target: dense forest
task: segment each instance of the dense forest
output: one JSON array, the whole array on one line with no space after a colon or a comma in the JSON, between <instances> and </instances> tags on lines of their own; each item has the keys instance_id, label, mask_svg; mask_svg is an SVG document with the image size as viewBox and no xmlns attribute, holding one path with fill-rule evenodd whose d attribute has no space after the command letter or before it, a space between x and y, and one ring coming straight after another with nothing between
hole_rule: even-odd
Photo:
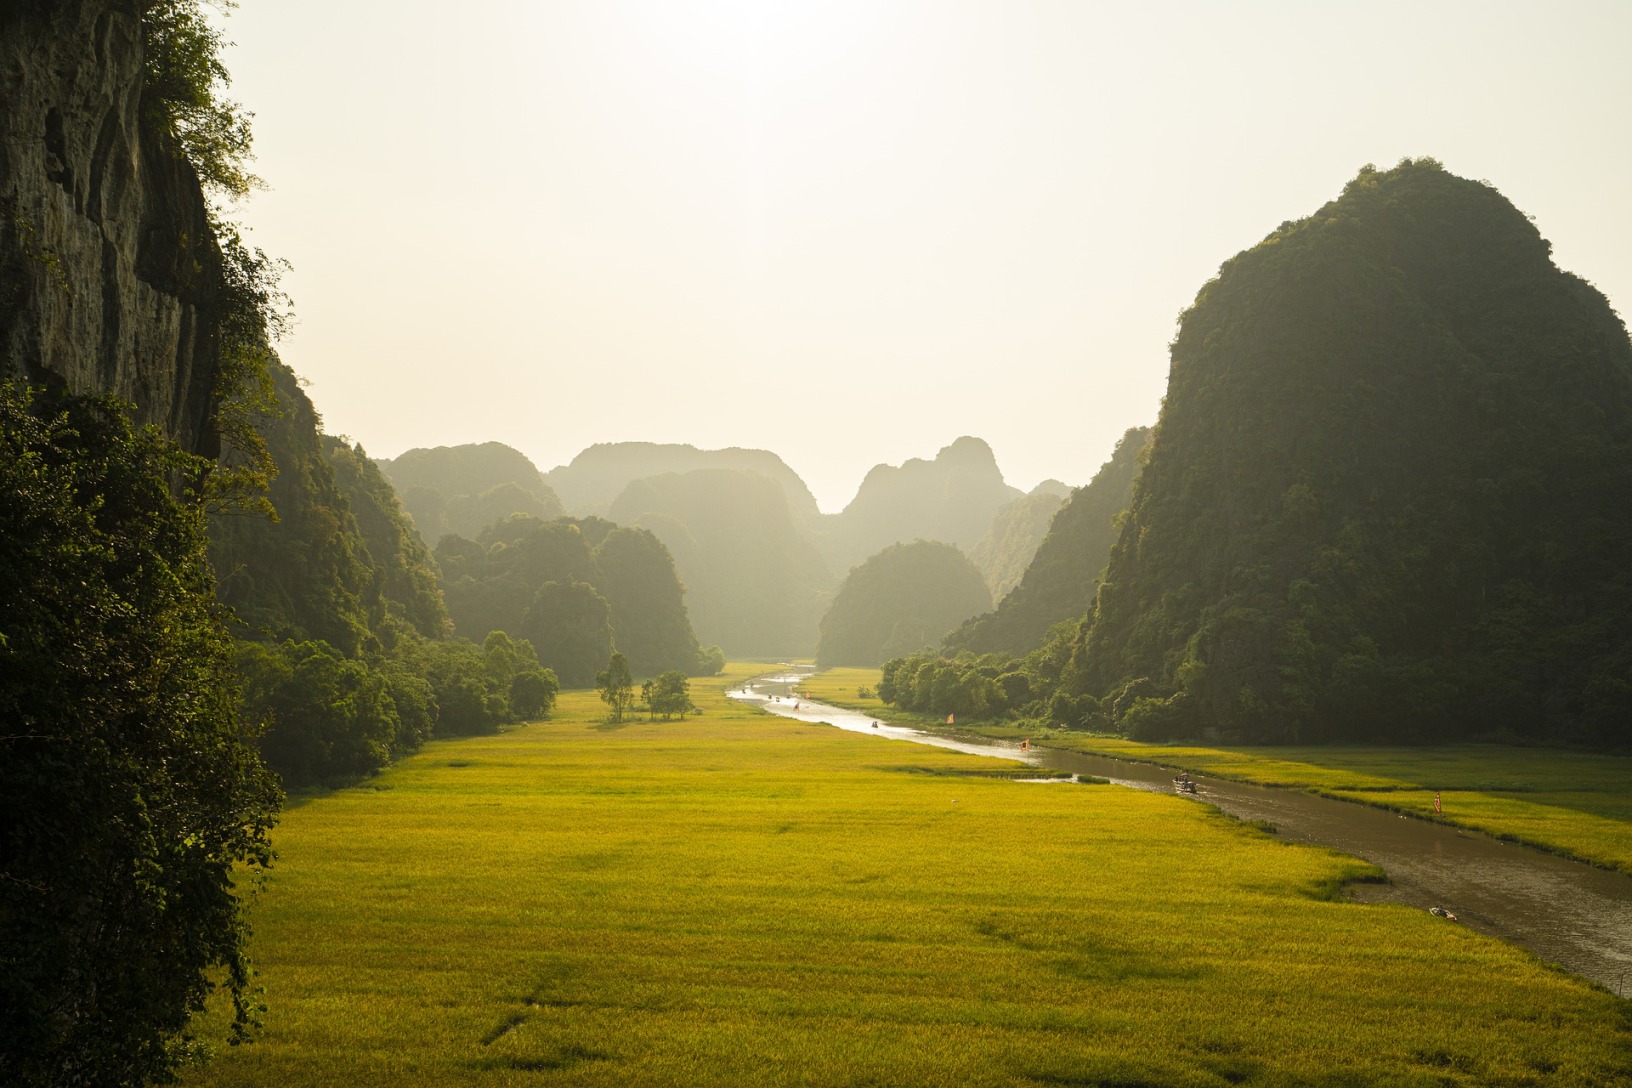
<instances>
[{"instance_id":1,"label":"dense forest","mask_svg":"<svg viewBox=\"0 0 1632 1088\"><path fill-rule=\"evenodd\" d=\"M495 630L529 640L544 661L568 687L590 686L597 671L605 667L615 644L635 674L647 676L674 670L690 674L717 672L724 662L718 650L703 651L693 631L673 560L661 541L645 529L619 526L602 518L560 518L546 522L524 514L515 514L488 527L473 541L457 536L445 536L435 552L443 570L447 606L457 632L475 639Z\"/></svg>"},{"instance_id":2,"label":"dense forest","mask_svg":"<svg viewBox=\"0 0 1632 1088\"><path fill-rule=\"evenodd\" d=\"M0 1083L35 1085L165 1082L195 1052L186 1035L191 1016L215 993L238 1040L253 1026L257 1005L240 894L272 858L268 835L282 797L241 721L231 639L222 622L206 548L206 510L253 506L267 463L242 410L270 386L271 343L280 320L274 263L244 245L217 205L250 189L248 116L226 97L219 36L194 1L165 0L139 4L0 4L0 463L0 719L5 723L0 796ZM217 461L224 439L247 459Z\"/></svg>"},{"instance_id":3,"label":"dense forest","mask_svg":"<svg viewBox=\"0 0 1632 1088\"><path fill-rule=\"evenodd\" d=\"M275 359L270 365L272 400L254 419L269 456L268 512L229 508L210 518L210 557L218 576L218 599L229 608L246 716L261 723L260 749L289 786L371 773L432 736L494 731L502 724L546 713L559 685L525 640L480 645L468 639L452 639L436 563L388 483L362 449L321 434L321 420L293 373Z\"/></svg>"},{"instance_id":4,"label":"dense forest","mask_svg":"<svg viewBox=\"0 0 1632 1088\"><path fill-rule=\"evenodd\" d=\"M195 478L202 468L154 428L133 428L115 399L35 396L5 381L0 384L0 589L7 603L0 624L0 717L5 733L0 773L0 1081L9 1084L123 1084L164 1078L175 1059L167 1044L216 985L230 992L240 1030L251 1021L253 1001L235 887L271 861L268 833L281 797L274 779L245 744L235 700L230 641L215 614L201 505L170 487L177 475Z\"/></svg>"},{"instance_id":5,"label":"dense forest","mask_svg":"<svg viewBox=\"0 0 1632 1088\"><path fill-rule=\"evenodd\" d=\"M953 545L922 540L888 547L851 570L821 622L821 637L816 656L818 666L875 666L890 658L936 643L963 619L990 608L992 598L979 569Z\"/></svg>"}]
</instances>

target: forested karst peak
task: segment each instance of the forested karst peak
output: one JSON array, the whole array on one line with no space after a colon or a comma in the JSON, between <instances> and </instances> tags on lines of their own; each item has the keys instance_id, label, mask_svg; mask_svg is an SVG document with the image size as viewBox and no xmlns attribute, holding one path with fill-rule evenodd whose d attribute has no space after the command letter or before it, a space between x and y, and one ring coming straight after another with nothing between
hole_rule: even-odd
<instances>
[{"instance_id":1,"label":"forested karst peak","mask_svg":"<svg viewBox=\"0 0 1632 1088\"><path fill-rule=\"evenodd\" d=\"M804 525L791 514L784 489L772 478L751 470L705 468L638 479L630 482L610 506L613 519L651 530L669 549L688 593L688 606L699 638L734 653L769 655L808 655L815 648L818 620L827 603L833 577Z\"/></svg>"},{"instance_id":2,"label":"forested karst peak","mask_svg":"<svg viewBox=\"0 0 1632 1088\"><path fill-rule=\"evenodd\" d=\"M933 644L963 620L990 607L991 597L980 571L953 544L920 540L893 544L850 571L823 620L816 662L823 667L851 665L871 666Z\"/></svg>"},{"instance_id":3,"label":"forested karst peak","mask_svg":"<svg viewBox=\"0 0 1632 1088\"><path fill-rule=\"evenodd\" d=\"M1024 493L1005 482L989 444L978 438L963 436L941 449L932 461L912 457L898 466L879 464L869 471L851 502L826 525L826 549L835 569L845 568L891 544L918 539L943 541L971 551L986 535L999 508Z\"/></svg>"},{"instance_id":4,"label":"forested karst peak","mask_svg":"<svg viewBox=\"0 0 1632 1088\"><path fill-rule=\"evenodd\" d=\"M1027 495L1051 494L1063 499L1067 498L1073 490L1070 486L1057 479L1050 478L1039 482Z\"/></svg>"},{"instance_id":5,"label":"forested karst peak","mask_svg":"<svg viewBox=\"0 0 1632 1088\"><path fill-rule=\"evenodd\" d=\"M1632 354L1624 326L1596 289L1554 266L1538 228L1490 185L1456 177L1428 159L1381 171L1365 167L1333 202L1226 262L1181 317L1163 412L1098 599L1095 620L1079 642L1069 674L1078 691L1115 702L1125 727L1153 733L1213 728L1254 739L1387 736L1430 739L1507 731L1608 739L1632 720L1632 610L1625 573L1632 564Z\"/></svg>"}]
</instances>

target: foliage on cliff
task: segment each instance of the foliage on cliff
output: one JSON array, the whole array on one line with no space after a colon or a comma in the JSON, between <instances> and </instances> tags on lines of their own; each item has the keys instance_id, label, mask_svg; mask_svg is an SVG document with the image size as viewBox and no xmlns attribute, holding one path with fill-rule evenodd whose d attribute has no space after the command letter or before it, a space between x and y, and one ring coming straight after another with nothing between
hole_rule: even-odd
<instances>
[{"instance_id":1,"label":"foliage on cliff","mask_svg":"<svg viewBox=\"0 0 1632 1088\"><path fill-rule=\"evenodd\" d=\"M1119 531L1115 518L1128 507L1140 466L1140 456L1149 438L1150 428L1132 428L1119 441L1110 461L1105 463L1087 486L1076 490L1056 514L1018 584L993 611L970 620L947 638L947 648L981 654L997 651L1020 656L1041 645L1053 625L1082 617L1093 609L1097 585Z\"/></svg>"},{"instance_id":2,"label":"foliage on cliff","mask_svg":"<svg viewBox=\"0 0 1632 1088\"><path fill-rule=\"evenodd\" d=\"M694 673L716 671L714 657L701 650L689 620L683 590L670 555L659 540L646 530L618 526L601 518L541 520L523 515L514 515L487 528L476 541L449 535L436 551L444 573L444 591L456 631L471 638L498 630L531 640L541 659L567 686L587 686L609 658L614 642L636 673L649 676L675 668Z\"/></svg>"},{"instance_id":3,"label":"foliage on cliff","mask_svg":"<svg viewBox=\"0 0 1632 1088\"><path fill-rule=\"evenodd\" d=\"M193 167L205 188L227 197L244 197L261 182L248 171L253 139L251 113L225 95L232 81L221 55L224 44L221 33L204 15L201 0L148 0L142 14L144 108L152 121L171 134L180 153ZM222 9L236 6L228 0L215 0Z\"/></svg>"},{"instance_id":4,"label":"foliage on cliff","mask_svg":"<svg viewBox=\"0 0 1632 1088\"><path fill-rule=\"evenodd\" d=\"M239 728L227 635L217 617L200 508L172 498L172 480L195 477L201 466L151 429L134 430L111 398L36 402L7 382L0 386L0 656L0 970L0 1081L9 1084L137 1084L166 1079L175 1065L189 1018L215 988L229 992L240 1029L249 1023L253 1004L236 883L270 860L267 834L280 800L274 783Z\"/></svg>"},{"instance_id":5,"label":"foliage on cliff","mask_svg":"<svg viewBox=\"0 0 1632 1088\"><path fill-rule=\"evenodd\" d=\"M991 597L980 571L955 546L938 542L920 541L890 546L851 571L823 619L817 655L818 666L874 666L890 658L937 642L961 621L990 607Z\"/></svg>"},{"instance_id":6,"label":"foliage on cliff","mask_svg":"<svg viewBox=\"0 0 1632 1088\"><path fill-rule=\"evenodd\" d=\"M211 554L220 580L220 599L231 607L244 634L260 638L325 641L349 659L379 647L373 621L387 614L383 578L377 579L373 559L319 439L320 419L294 374L280 363L273 370L275 408L258 414L257 425L268 446L276 471L267 495L278 519L228 511L211 518Z\"/></svg>"},{"instance_id":7,"label":"foliage on cliff","mask_svg":"<svg viewBox=\"0 0 1632 1088\"><path fill-rule=\"evenodd\" d=\"M1625 327L1596 289L1556 267L1536 227L1491 186L1455 177L1427 159L1382 172L1366 167L1333 202L1227 262L1181 318L1163 412L1089 628L1076 645L1068 688L1118 706L1121 726L1153 736L1215 728L1228 736L1265 741L1371 738L1440 740L1499 732L1619 744L1632 737L1632 353Z\"/></svg>"},{"instance_id":8,"label":"foliage on cliff","mask_svg":"<svg viewBox=\"0 0 1632 1088\"><path fill-rule=\"evenodd\" d=\"M1065 501L1064 496L1048 491L1029 493L998 508L986 536L971 550L970 557L985 578L995 600L1001 600L1019 583L1047 532L1054 517Z\"/></svg>"},{"instance_id":9,"label":"foliage on cliff","mask_svg":"<svg viewBox=\"0 0 1632 1088\"><path fill-rule=\"evenodd\" d=\"M211 519L211 553L219 580L219 598L233 609L236 632L242 640L235 659L244 684L244 713L265 726L261 746L270 764L292 786L369 774L434 735L492 732L504 724L545 714L558 684L526 642L491 644L448 638L452 626L442 596L437 567L384 476L360 448L320 434L320 419L291 371L274 364L275 407L255 417L276 469L267 494L277 519L240 511L219 513Z\"/></svg>"},{"instance_id":10,"label":"foliage on cliff","mask_svg":"<svg viewBox=\"0 0 1632 1088\"><path fill-rule=\"evenodd\" d=\"M320 442L339 490L346 498L372 563L374 582L387 611L426 637L438 638L448 634L450 624L438 584L440 575L429 549L408 518L396 491L359 445L354 446L339 438L321 435ZM378 627L383 616L371 615L371 626Z\"/></svg>"},{"instance_id":11,"label":"foliage on cliff","mask_svg":"<svg viewBox=\"0 0 1632 1088\"><path fill-rule=\"evenodd\" d=\"M380 467L394 484L425 542L433 547L446 535L457 535L472 539L496 522L519 513L546 521L566 514L561 502L534 464L520 452L499 442L408 450L395 459L380 462Z\"/></svg>"},{"instance_id":12,"label":"foliage on cliff","mask_svg":"<svg viewBox=\"0 0 1632 1088\"><path fill-rule=\"evenodd\" d=\"M757 473L723 469L703 469L636 480L612 503L611 516L620 523L651 530L668 549L685 586L691 620L700 638L738 655L771 656L811 654L816 644L818 621L827 602L833 576L789 509L782 487L775 480Z\"/></svg>"}]
</instances>

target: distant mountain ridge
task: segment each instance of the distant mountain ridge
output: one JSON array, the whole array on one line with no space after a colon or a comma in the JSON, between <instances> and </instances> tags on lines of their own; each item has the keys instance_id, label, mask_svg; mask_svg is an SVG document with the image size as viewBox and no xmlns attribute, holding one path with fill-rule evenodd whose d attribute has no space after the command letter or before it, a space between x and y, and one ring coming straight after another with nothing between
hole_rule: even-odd
<instances>
[{"instance_id":1,"label":"distant mountain ridge","mask_svg":"<svg viewBox=\"0 0 1632 1088\"><path fill-rule=\"evenodd\" d=\"M700 469L726 469L756 473L776 481L783 490L789 512L798 521L813 522L820 516L817 502L802 478L776 454L766 450L746 448L703 449L687 444L663 444L647 442L597 443L580 452L569 464L552 469L543 477L559 496L566 509L575 516L594 514L605 516L628 485L637 480L660 475L685 473Z\"/></svg>"},{"instance_id":2,"label":"distant mountain ridge","mask_svg":"<svg viewBox=\"0 0 1632 1088\"><path fill-rule=\"evenodd\" d=\"M784 486L758 471L709 468L632 480L609 508L614 521L651 530L668 548L685 585L692 623L702 642L718 644L729 653L753 655L808 655L815 650L818 620L826 606L833 578L809 534L789 510Z\"/></svg>"},{"instance_id":3,"label":"distant mountain ridge","mask_svg":"<svg viewBox=\"0 0 1632 1088\"><path fill-rule=\"evenodd\" d=\"M1065 501L1063 496L1052 491L1034 491L1000 507L987 534L973 550L970 557L981 571L995 599L1001 599L1019 583L1048 530L1053 518Z\"/></svg>"},{"instance_id":4,"label":"distant mountain ridge","mask_svg":"<svg viewBox=\"0 0 1632 1088\"><path fill-rule=\"evenodd\" d=\"M1046 529L1047 515L1069 489L1057 480L1044 480L1028 496L1005 482L987 443L966 435L940 450L934 458L874 466L843 513L823 516L804 481L772 451L741 448L707 450L688 445L633 442L596 444L547 474L516 449L498 442L414 449L377 464L397 489L427 545L435 546L447 536L476 541L495 525L519 515L539 519L608 517L619 524L648 528L663 542L685 585L687 610L700 640L745 655L807 655L815 651L819 622L836 588L837 574L892 545L923 539L948 543L970 556L990 537L982 564L1001 570L993 584L1004 590L1020 576ZM466 604L458 606L464 628L480 626ZM1012 503L1005 520L997 515Z\"/></svg>"},{"instance_id":5,"label":"distant mountain ridge","mask_svg":"<svg viewBox=\"0 0 1632 1088\"><path fill-rule=\"evenodd\" d=\"M447 534L474 539L487 527L513 514L525 514L545 521L565 515L562 503L533 462L514 448L499 442L410 449L394 459L382 460L376 463L395 486L426 543L433 548Z\"/></svg>"},{"instance_id":6,"label":"distant mountain ridge","mask_svg":"<svg viewBox=\"0 0 1632 1088\"><path fill-rule=\"evenodd\" d=\"M1005 482L989 444L980 439L964 435L939 451L933 460L910 459L898 466L879 464L869 471L852 502L825 524L825 549L835 570L843 570L893 544L920 539L951 543L969 554L989 532L998 509L1025 494Z\"/></svg>"}]
</instances>

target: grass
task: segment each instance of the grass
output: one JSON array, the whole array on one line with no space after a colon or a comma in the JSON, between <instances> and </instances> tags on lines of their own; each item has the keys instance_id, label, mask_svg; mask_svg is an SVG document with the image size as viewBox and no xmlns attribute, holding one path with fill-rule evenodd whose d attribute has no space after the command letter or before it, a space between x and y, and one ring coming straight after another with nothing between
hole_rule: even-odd
<instances>
[{"instance_id":1,"label":"grass","mask_svg":"<svg viewBox=\"0 0 1632 1088\"><path fill-rule=\"evenodd\" d=\"M877 699L876 690L881 677L880 670L847 667L828 669L814 674L799 687L810 697L820 702L853 708L880 716L895 709ZM862 697L857 692L863 687L875 693L870 697Z\"/></svg>"},{"instance_id":2,"label":"grass","mask_svg":"<svg viewBox=\"0 0 1632 1088\"><path fill-rule=\"evenodd\" d=\"M1424 748L1372 747L1231 748L1141 744L1116 738L1092 737L1065 741L1071 747L1120 757L1147 760L1253 783L1301 788L1344 799L1368 803L1526 843L1605 867L1632 872L1632 759L1580 752L1497 745L1459 745ZM1441 814L1432 811L1436 793L1441 798ZM1047 743L1061 744L1056 734Z\"/></svg>"},{"instance_id":3,"label":"grass","mask_svg":"<svg viewBox=\"0 0 1632 1088\"><path fill-rule=\"evenodd\" d=\"M435 743L361 788L339 791L290 811L276 834L280 859L254 909L255 952L271 1010L263 1038L187 1075L187 1085L1091 1085L1604 1085L1632 1078L1632 1006L1499 942L1401 906L1349 904L1333 890L1375 871L1330 851L1288 844L1179 798L1097 786L1022 783L978 775L1013 765L790 721L727 702L711 680L694 684L702 718L605 729L594 693L566 692L554 720L495 737ZM725 684L756 670L734 666Z\"/></svg>"},{"instance_id":4,"label":"grass","mask_svg":"<svg viewBox=\"0 0 1632 1088\"><path fill-rule=\"evenodd\" d=\"M1007 739L1029 734L1048 746L1155 763L1255 784L1304 789L1347 800L1377 805L1527 844L1632 875L1632 758L1565 750L1489 744L1424 747L1345 746L1233 747L1142 743L1117 737L1052 731L1039 733L1000 723L959 723L959 731ZM833 702L854 707L857 686L877 687L878 669L845 669L833 682L818 674L808 684L814 694L831 690ZM894 717L932 729L936 720L894 711ZM1440 794L1442 813L1432 811L1435 794Z\"/></svg>"}]
</instances>

